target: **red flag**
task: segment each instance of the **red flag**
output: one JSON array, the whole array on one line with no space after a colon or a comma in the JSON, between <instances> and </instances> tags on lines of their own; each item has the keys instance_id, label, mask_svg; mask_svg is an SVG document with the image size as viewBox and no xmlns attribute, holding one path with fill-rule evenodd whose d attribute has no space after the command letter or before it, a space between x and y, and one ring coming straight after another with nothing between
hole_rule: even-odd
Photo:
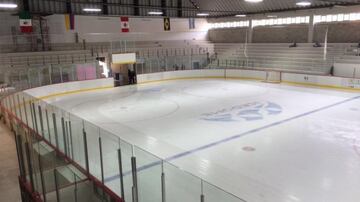
<instances>
[{"instance_id":1,"label":"red flag","mask_svg":"<svg viewBox=\"0 0 360 202\"><path fill-rule=\"evenodd\" d=\"M128 32L130 31L129 27L130 29L129 24L129 18L127 17L121 17L121 31L124 32Z\"/></svg>"},{"instance_id":2,"label":"red flag","mask_svg":"<svg viewBox=\"0 0 360 202\"><path fill-rule=\"evenodd\" d=\"M20 21L19 19L20 23L18 24L20 24L20 28L21 32L25 33L29 33L33 31L32 25L32 21L30 13L24 11L19 14Z\"/></svg>"}]
</instances>

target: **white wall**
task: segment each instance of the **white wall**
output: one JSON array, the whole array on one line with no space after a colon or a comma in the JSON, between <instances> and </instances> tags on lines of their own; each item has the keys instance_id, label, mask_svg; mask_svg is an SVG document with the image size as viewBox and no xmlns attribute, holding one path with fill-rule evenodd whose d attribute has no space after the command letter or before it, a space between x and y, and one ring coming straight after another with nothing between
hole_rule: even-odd
<instances>
[{"instance_id":1,"label":"white wall","mask_svg":"<svg viewBox=\"0 0 360 202\"><path fill-rule=\"evenodd\" d=\"M190 40L194 39L199 40L206 40L207 36L207 26L208 24L206 19L196 19L196 29L190 30L187 18L171 18L171 31L164 31L163 24L163 18L147 18L129 17L130 33L121 33L120 17L83 16L77 15L75 17L75 30L65 30L65 19L64 15L52 15L47 17L51 35L52 34L61 34L52 38L52 41L57 43L66 42L71 42L75 40L75 32L79 33L80 40L84 39L88 42L101 42L113 40L137 40L141 41L160 40ZM60 35L65 35L65 37L61 36Z\"/></svg>"},{"instance_id":2,"label":"white wall","mask_svg":"<svg viewBox=\"0 0 360 202\"><path fill-rule=\"evenodd\" d=\"M335 76L344 77L356 78L360 78L360 64L350 64L334 63L334 74Z\"/></svg>"},{"instance_id":3,"label":"white wall","mask_svg":"<svg viewBox=\"0 0 360 202\"><path fill-rule=\"evenodd\" d=\"M51 16L46 16L47 22L48 25L50 29L49 28L50 39L52 43L68 43L75 42L75 30L71 30L67 31L65 25L65 15L49 15Z\"/></svg>"},{"instance_id":4,"label":"white wall","mask_svg":"<svg viewBox=\"0 0 360 202\"><path fill-rule=\"evenodd\" d=\"M5 12L0 12L0 27L1 25L0 32L0 44L10 44L12 43L12 39L11 35L12 35L11 27L15 26L17 29L19 26L19 18L16 16L12 16L11 13Z\"/></svg>"}]
</instances>

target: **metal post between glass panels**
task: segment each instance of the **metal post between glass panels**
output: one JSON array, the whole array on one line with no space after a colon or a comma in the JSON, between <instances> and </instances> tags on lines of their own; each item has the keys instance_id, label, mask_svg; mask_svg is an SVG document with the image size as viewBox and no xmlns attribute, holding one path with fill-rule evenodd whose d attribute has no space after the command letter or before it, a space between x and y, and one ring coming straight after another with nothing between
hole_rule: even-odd
<instances>
[{"instance_id":1,"label":"metal post between glass panels","mask_svg":"<svg viewBox=\"0 0 360 202\"><path fill-rule=\"evenodd\" d=\"M44 202L48 201L46 199L46 188L44 178L42 165L41 156L39 152L38 155L38 159L39 167L40 177L42 190L43 196L43 200Z\"/></svg>"},{"instance_id":2,"label":"metal post between glass panels","mask_svg":"<svg viewBox=\"0 0 360 202\"><path fill-rule=\"evenodd\" d=\"M51 137L50 132L51 134L50 130L49 119L48 115L48 111L49 110L45 109L46 120L47 126L48 140L50 143L51 144L52 144Z\"/></svg>"},{"instance_id":3,"label":"metal post between glass panels","mask_svg":"<svg viewBox=\"0 0 360 202\"><path fill-rule=\"evenodd\" d=\"M87 137L86 132L84 127L83 130L83 135L84 149L85 161L86 171L89 173L90 172L89 167L88 150L87 141Z\"/></svg>"},{"instance_id":4,"label":"metal post between glass panels","mask_svg":"<svg viewBox=\"0 0 360 202\"><path fill-rule=\"evenodd\" d=\"M23 120L22 115L21 105L22 105L20 102L20 94L17 94L17 98L19 110L19 116L20 120L24 121Z\"/></svg>"},{"instance_id":5,"label":"metal post between glass panels","mask_svg":"<svg viewBox=\"0 0 360 202\"><path fill-rule=\"evenodd\" d=\"M34 191L34 185L33 172L32 163L30 155L30 151L29 147L28 142L25 142L25 146L27 162L28 166L29 175L31 187L31 191Z\"/></svg>"},{"instance_id":6,"label":"metal post between glass panels","mask_svg":"<svg viewBox=\"0 0 360 202\"><path fill-rule=\"evenodd\" d=\"M102 141L101 137L98 138L99 150L100 160L101 176L101 181L103 185L104 183L104 177L103 162L103 158L102 145Z\"/></svg>"},{"instance_id":7,"label":"metal post between glass panels","mask_svg":"<svg viewBox=\"0 0 360 202\"><path fill-rule=\"evenodd\" d=\"M32 107L32 102L30 99L29 103L29 107L31 118L32 128L35 130L34 115L34 113Z\"/></svg>"},{"instance_id":8,"label":"metal post between glass panels","mask_svg":"<svg viewBox=\"0 0 360 202\"><path fill-rule=\"evenodd\" d=\"M44 132L44 127L43 123L42 110L40 105L38 105L39 120L40 124L41 133L44 138L45 133Z\"/></svg>"},{"instance_id":9,"label":"metal post between glass panels","mask_svg":"<svg viewBox=\"0 0 360 202\"><path fill-rule=\"evenodd\" d=\"M26 174L25 173L24 162L25 162L23 158L23 154L21 144L21 136L18 134L19 128L15 136L15 139L17 154L19 167L20 177L24 178Z\"/></svg>"},{"instance_id":10,"label":"metal post between glass panels","mask_svg":"<svg viewBox=\"0 0 360 202\"><path fill-rule=\"evenodd\" d=\"M120 146L120 140L119 142L118 156L119 172L120 180L121 196L124 201L125 201L124 185L123 176L123 171L122 160L122 156Z\"/></svg>"},{"instance_id":11,"label":"metal post between glass panels","mask_svg":"<svg viewBox=\"0 0 360 202\"><path fill-rule=\"evenodd\" d=\"M134 157L134 152L133 150L133 154L131 158L132 177L133 182L132 193L133 202L138 202L138 191L137 176L136 159L135 155Z\"/></svg>"},{"instance_id":12,"label":"metal post between glass panels","mask_svg":"<svg viewBox=\"0 0 360 202\"><path fill-rule=\"evenodd\" d=\"M66 146L67 151L67 155L71 158L72 158L71 155L71 151L70 153L71 148L69 134L69 130L68 121L65 121L65 132L67 145L66 143L67 147Z\"/></svg>"},{"instance_id":13,"label":"metal post between glass panels","mask_svg":"<svg viewBox=\"0 0 360 202\"><path fill-rule=\"evenodd\" d=\"M71 158L74 159L73 142L72 130L71 121L69 121L68 124L70 142L69 142L71 150L71 154L70 152L71 155Z\"/></svg>"},{"instance_id":14,"label":"metal post between glass panels","mask_svg":"<svg viewBox=\"0 0 360 202\"><path fill-rule=\"evenodd\" d=\"M78 200L78 196L77 195L78 193L77 192L78 190L77 177L75 173L73 173L74 179L74 201L77 202Z\"/></svg>"},{"instance_id":15,"label":"metal post between glass panels","mask_svg":"<svg viewBox=\"0 0 360 202\"><path fill-rule=\"evenodd\" d=\"M101 177L101 181L104 186L104 174L103 159L102 145L102 141L100 136L98 140L99 145L99 149L100 161ZM103 188L102 190L102 197L104 200L105 196L105 192Z\"/></svg>"},{"instance_id":16,"label":"metal post between glass panels","mask_svg":"<svg viewBox=\"0 0 360 202\"><path fill-rule=\"evenodd\" d=\"M58 133L57 128L56 117L55 113L52 113L53 123L54 130L55 140L56 147L59 149Z\"/></svg>"},{"instance_id":17,"label":"metal post between glass panels","mask_svg":"<svg viewBox=\"0 0 360 202\"><path fill-rule=\"evenodd\" d=\"M28 114L26 108L26 104L24 96L23 99L24 107L24 111L25 117L26 125L29 126L28 119Z\"/></svg>"},{"instance_id":18,"label":"metal post between glass panels","mask_svg":"<svg viewBox=\"0 0 360 202\"><path fill-rule=\"evenodd\" d=\"M54 177L55 189L57 202L60 202L60 198L59 187L58 181L59 182L57 175L57 170L55 167L54 172Z\"/></svg>"},{"instance_id":19,"label":"metal post between glass panels","mask_svg":"<svg viewBox=\"0 0 360 202\"><path fill-rule=\"evenodd\" d=\"M201 178L201 191L200 202L205 202L205 197L203 187L203 181Z\"/></svg>"},{"instance_id":20,"label":"metal post between glass panels","mask_svg":"<svg viewBox=\"0 0 360 202\"><path fill-rule=\"evenodd\" d=\"M61 123L63 134L62 134L63 136L64 150L65 155L68 156L67 147L66 133L65 126L64 118L62 116L61 119Z\"/></svg>"},{"instance_id":21,"label":"metal post between glass panels","mask_svg":"<svg viewBox=\"0 0 360 202\"><path fill-rule=\"evenodd\" d=\"M17 109L15 100L14 96L15 98L15 95L12 95L11 98L13 105L13 113L17 116L18 116L17 111Z\"/></svg>"},{"instance_id":22,"label":"metal post between glass panels","mask_svg":"<svg viewBox=\"0 0 360 202\"><path fill-rule=\"evenodd\" d=\"M165 178L164 167L164 163L162 160L161 165L161 190L162 202L166 202L166 189Z\"/></svg>"}]
</instances>

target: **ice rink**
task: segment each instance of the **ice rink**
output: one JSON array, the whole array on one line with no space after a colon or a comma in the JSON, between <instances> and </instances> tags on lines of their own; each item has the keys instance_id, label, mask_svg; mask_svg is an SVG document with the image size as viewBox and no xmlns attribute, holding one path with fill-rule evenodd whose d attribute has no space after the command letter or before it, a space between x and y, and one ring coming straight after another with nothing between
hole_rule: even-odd
<instances>
[{"instance_id":1,"label":"ice rink","mask_svg":"<svg viewBox=\"0 0 360 202\"><path fill-rule=\"evenodd\" d=\"M250 202L351 202L360 201L360 141L360 93L301 87L241 80L193 79L149 83L97 91L79 93L50 98L48 101L114 133L123 139L148 151ZM117 176L105 179L108 181L115 180Z\"/></svg>"}]
</instances>

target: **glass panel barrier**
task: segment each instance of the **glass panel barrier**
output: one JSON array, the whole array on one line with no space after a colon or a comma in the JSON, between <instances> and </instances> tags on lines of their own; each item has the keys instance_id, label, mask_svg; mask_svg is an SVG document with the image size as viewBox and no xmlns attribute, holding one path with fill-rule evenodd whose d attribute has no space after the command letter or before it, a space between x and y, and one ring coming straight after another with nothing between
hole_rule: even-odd
<instances>
[{"instance_id":1,"label":"glass panel barrier","mask_svg":"<svg viewBox=\"0 0 360 202\"><path fill-rule=\"evenodd\" d=\"M72 149L72 159L79 164L82 168L86 168L85 150L84 137L84 129L83 120L76 116L71 114L69 114L70 127L69 129L71 136L73 148Z\"/></svg>"},{"instance_id":2,"label":"glass panel barrier","mask_svg":"<svg viewBox=\"0 0 360 202\"><path fill-rule=\"evenodd\" d=\"M132 190L133 184L131 160L133 156L133 146L127 142L120 139L119 140L118 144L119 144L121 150L121 154L123 175L124 199L126 201L132 201L133 199ZM119 179L115 180L112 182L121 183L121 179L119 175ZM108 180L110 183L113 178L111 178Z\"/></svg>"},{"instance_id":3,"label":"glass panel barrier","mask_svg":"<svg viewBox=\"0 0 360 202\"><path fill-rule=\"evenodd\" d=\"M104 130L100 129L100 133L102 148L102 159L103 163L104 181L105 185L109 186L112 190L113 191L120 196L121 196L123 188L122 184L120 180L120 162L119 153L120 146L119 145L119 138Z\"/></svg>"},{"instance_id":4,"label":"glass panel barrier","mask_svg":"<svg viewBox=\"0 0 360 202\"><path fill-rule=\"evenodd\" d=\"M100 132L98 127L93 124L86 121L84 121L84 127L86 134L86 139L88 159L89 171L91 174L101 181L102 177L101 171L102 173L101 166L100 153L99 142Z\"/></svg>"},{"instance_id":5,"label":"glass panel barrier","mask_svg":"<svg viewBox=\"0 0 360 202\"><path fill-rule=\"evenodd\" d=\"M34 186L41 194L44 190L41 181L45 181L46 188L45 192L50 194L55 191L55 172L58 179L59 197L64 201L73 201L78 198L76 184L85 184L82 177L69 174L74 172L65 161L56 155L56 149L64 153L84 169L89 168L89 172L118 195L123 197L127 201L133 201L134 188L137 184L137 194L139 202L154 201L160 201L164 198L168 201L178 201L199 202L202 196L208 202L222 201L227 202L241 202L242 200L231 194L193 175L186 172L139 147L135 146L120 138L122 134L114 134L61 109L46 102L35 98L25 93L21 93L8 96L2 100L3 104L22 120L35 130L52 145L56 147L55 149L48 145L41 138L24 128L19 132L21 147L25 152L21 155L26 159L26 142L29 149L30 159L33 167L31 169ZM150 50L144 54L153 55L153 58L143 59L142 63L136 65L137 73L146 73L187 69L218 68L227 68L257 67L267 64L268 59L220 59L211 61L212 66L208 66L208 60L202 50L196 49L196 54L183 56L183 49L174 49L168 52L161 50ZM23 86L18 78L26 77L31 87L53 83L65 82L92 78L94 65L90 64L77 66L73 64L46 66L42 68L32 68L27 74L23 73L19 76L12 72L12 82L18 86ZM26 164L25 171L30 182L30 166ZM276 67L275 63L264 68ZM136 169L132 167L136 159ZM172 55L165 59L166 54ZM287 65L293 67L296 63ZM14 127L18 124L11 122ZM44 175L41 180L41 172Z\"/></svg>"},{"instance_id":6,"label":"glass panel barrier","mask_svg":"<svg viewBox=\"0 0 360 202\"><path fill-rule=\"evenodd\" d=\"M221 201L232 202L246 202L246 201L239 198L234 195L231 194L207 182L204 182L203 180L203 194L206 202L217 202Z\"/></svg>"},{"instance_id":7,"label":"glass panel barrier","mask_svg":"<svg viewBox=\"0 0 360 202\"><path fill-rule=\"evenodd\" d=\"M200 179L181 170L170 163L164 162L163 166L164 166L165 179L166 189L166 201L179 202L185 201L190 202L199 202L201 194L201 181Z\"/></svg>"},{"instance_id":8,"label":"glass panel barrier","mask_svg":"<svg viewBox=\"0 0 360 202\"><path fill-rule=\"evenodd\" d=\"M134 152L136 156L137 173L138 187L139 202L154 201L161 201L162 195L161 184L162 164L162 160L159 158L135 146L134 147Z\"/></svg>"}]
</instances>

